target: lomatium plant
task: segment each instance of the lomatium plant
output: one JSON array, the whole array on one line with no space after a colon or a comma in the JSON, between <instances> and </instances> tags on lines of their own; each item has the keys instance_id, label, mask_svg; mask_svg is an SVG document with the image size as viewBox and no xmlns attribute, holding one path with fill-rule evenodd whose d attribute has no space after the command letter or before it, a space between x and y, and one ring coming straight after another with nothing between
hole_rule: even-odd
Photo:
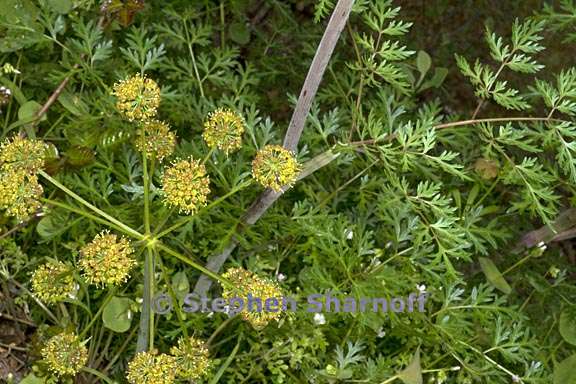
<instances>
[{"instance_id":1,"label":"lomatium plant","mask_svg":"<svg viewBox=\"0 0 576 384\"><path fill-rule=\"evenodd\" d=\"M576 382L576 207L576 67L574 62L576 6L573 1L547 2L542 8L534 2L428 2L423 6L390 0L189 1L103 0L2 0L0 8L0 382L29 384L84 383L176 384L183 383L568 384ZM250 300L260 300L261 311L247 309ZM268 301L276 301L278 310L267 310Z\"/></svg>"}]
</instances>

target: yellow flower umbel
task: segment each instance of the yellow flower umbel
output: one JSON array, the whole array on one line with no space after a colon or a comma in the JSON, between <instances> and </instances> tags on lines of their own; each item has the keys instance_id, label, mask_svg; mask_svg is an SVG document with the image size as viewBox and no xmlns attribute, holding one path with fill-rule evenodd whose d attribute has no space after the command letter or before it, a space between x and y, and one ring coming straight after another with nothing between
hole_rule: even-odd
<instances>
[{"instance_id":1,"label":"yellow flower umbel","mask_svg":"<svg viewBox=\"0 0 576 384\"><path fill-rule=\"evenodd\" d=\"M44 165L46 148L46 144L40 141L23 138L17 135L10 139L6 139L0 146L0 169L3 171L18 170L22 170L28 173L33 174L37 173Z\"/></svg>"},{"instance_id":2,"label":"yellow flower umbel","mask_svg":"<svg viewBox=\"0 0 576 384\"><path fill-rule=\"evenodd\" d=\"M283 147L276 145L267 145L258 152L252 163L252 175L261 185L272 189L277 192L281 190L284 185L292 185L296 180L301 167L292 153Z\"/></svg>"},{"instance_id":3,"label":"yellow flower umbel","mask_svg":"<svg viewBox=\"0 0 576 384\"><path fill-rule=\"evenodd\" d=\"M160 102L160 89L156 82L137 73L135 76L119 82L114 85L112 94L117 97L116 108L130 121L138 120L143 121L147 120L155 116Z\"/></svg>"},{"instance_id":4,"label":"yellow flower umbel","mask_svg":"<svg viewBox=\"0 0 576 384\"><path fill-rule=\"evenodd\" d=\"M87 349L74 333L62 333L51 338L41 352L43 358L50 370L58 376L72 376L78 373L87 362L88 354Z\"/></svg>"},{"instance_id":5,"label":"yellow flower umbel","mask_svg":"<svg viewBox=\"0 0 576 384\"><path fill-rule=\"evenodd\" d=\"M188 214L194 214L202 207L206 205L208 195L210 191L209 186L209 177L206 173L205 166L191 157L187 160L181 160L173 163L171 167L165 170L162 178L164 201L168 206L179 208L179 211Z\"/></svg>"},{"instance_id":6,"label":"yellow flower umbel","mask_svg":"<svg viewBox=\"0 0 576 384\"><path fill-rule=\"evenodd\" d=\"M20 221L26 221L29 217L40 209L41 205L38 200L41 196L43 192L42 186L38 183L38 179L36 175L30 174L24 169L9 169L5 170L0 170L0 210L6 210L7 216L15 217Z\"/></svg>"},{"instance_id":7,"label":"yellow flower umbel","mask_svg":"<svg viewBox=\"0 0 576 384\"><path fill-rule=\"evenodd\" d=\"M38 200L42 194L43 190L39 183L36 175L44 165L46 146L43 142L24 138L17 135L10 139L6 139L0 146L0 210L6 210L7 215L14 217L21 221L25 221L34 213L40 209L41 205Z\"/></svg>"},{"instance_id":8,"label":"yellow flower umbel","mask_svg":"<svg viewBox=\"0 0 576 384\"><path fill-rule=\"evenodd\" d=\"M138 135L135 145L140 152L145 152L147 156L154 157L160 161L173 153L176 143L176 135L172 132L167 124L161 121L155 120L150 120L142 124L142 134Z\"/></svg>"},{"instance_id":9,"label":"yellow flower umbel","mask_svg":"<svg viewBox=\"0 0 576 384\"><path fill-rule=\"evenodd\" d=\"M44 302L52 304L74 295L76 288L76 284L73 277L71 268L65 264L59 261L49 261L36 269L32 276L32 288L35 294Z\"/></svg>"},{"instance_id":10,"label":"yellow flower umbel","mask_svg":"<svg viewBox=\"0 0 576 384\"><path fill-rule=\"evenodd\" d=\"M188 338L182 338L178 340L178 345L171 348L170 353L175 357L178 367L178 376L187 380L195 380L200 378L208 373L210 367L209 352L205 342L193 337Z\"/></svg>"},{"instance_id":11,"label":"yellow flower umbel","mask_svg":"<svg viewBox=\"0 0 576 384\"><path fill-rule=\"evenodd\" d=\"M228 154L240 148L242 140L242 135L245 130L245 125L241 116L229 109L219 108L208 115L208 119L204 122L204 128L203 137L209 148L213 149L218 148Z\"/></svg>"},{"instance_id":12,"label":"yellow flower umbel","mask_svg":"<svg viewBox=\"0 0 576 384\"><path fill-rule=\"evenodd\" d=\"M164 354L157 355L155 352L139 352L128 365L127 378L128 382L132 384L172 384L175 380L176 372L179 368L174 357Z\"/></svg>"},{"instance_id":13,"label":"yellow flower umbel","mask_svg":"<svg viewBox=\"0 0 576 384\"><path fill-rule=\"evenodd\" d=\"M247 270L240 268L231 268L222 276L231 282L240 292L223 286L223 293L222 297L227 300L234 298L243 298L245 305L244 309L240 312L240 316L245 320L251 323L254 328L259 329L263 329L271 320L278 320L281 316L281 299L283 296L281 289L272 281L258 276ZM251 309L246 307L248 300L248 293L255 299L260 299L262 307L262 312L248 310ZM279 306L273 305L278 308L278 312L266 311L265 303L266 299L270 299L275 298L279 301Z\"/></svg>"},{"instance_id":14,"label":"yellow flower umbel","mask_svg":"<svg viewBox=\"0 0 576 384\"><path fill-rule=\"evenodd\" d=\"M115 234L111 234L107 231L103 231L95 237L92 242L81 248L80 253L81 258L79 264L87 281L92 284L101 285L119 285L127 281L130 271L136 263L132 256L133 250L128 240L124 237L118 238Z\"/></svg>"}]
</instances>

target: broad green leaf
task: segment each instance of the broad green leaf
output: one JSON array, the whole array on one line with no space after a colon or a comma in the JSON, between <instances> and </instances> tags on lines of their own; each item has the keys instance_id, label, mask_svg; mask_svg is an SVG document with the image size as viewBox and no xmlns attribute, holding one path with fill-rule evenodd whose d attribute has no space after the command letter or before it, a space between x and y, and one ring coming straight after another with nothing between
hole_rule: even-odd
<instances>
[{"instance_id":1,"label":"broad green leaf","mask_svg":"<svg viewBox=\"0 0 576 384\"><path fill-rule=\"evenodd\" d=\"M560 335L561 334L565 341L573 345L576 345L576 306L572 306L564 309L560 315L559 326Z\"/></svg>"},{"instance_id":2,"label":"broad green leaf","mask_svg":"<svg viewBox=\"0 0 576 384\"><path fill-rule=\"evenodd\" d=\"M102 313L102 318L104 326L115 332L121 333L127 331L130 327L132 314L130 310L131 300L127 298L113 297L105 307Z\"/></svg>"},{"instance_id":3,"label":"broad green leaf","mask_svg":"<svg viewBox=\"0 0 576 384\"><path fill-rule=\"evenodd\" d=\"M428 72L431 67L431 58L427 52L421 50L421 51L418 52L416 62L417 67L419 72L421 73L422 77Z\"/></svg>"},{"instance_id":4,"label":"broad green leaf","mask_svg":"<svg viewBox=\"0 0 576 384\"><path fill-rule=\"evenodd\" d=\"M403 370L396 375L406 384L423 384L422 372L420 358L420 349L419 346L409 365Z\"/></svg>"},{"instance_id":5,"label":"broad green leaf","mask_svg":"<svg viewBox=\"0 0 576 384\"><path fill-rule=\"evenodd\" d=\"M47 239L54 237L59 234L62 230L62 226L55 222L54 218L51 216L44 216L38 223L36 227L36 231L42 238Z\"/></svg>"},{"instance_id":6,"label":"broad green leaf","mask_svg":"<svg viewBox=\"0 0 576 384\"><path fill-rule=\"evenodd\" d=\"M30 374L23 378L19 383L22 384L42 384L46 383L45 379L44 378L40 378L36 376L32 373L30 373Z\"/></svg>"},{"instance_id":7,"label":"broad green leaf","mask_svg":"<svg viewBox=\"0 0 576 384\"><path fill-rule=\"evenodd\" d=\"M553 384L576 384L576 354L567 358L555 366L554 370L553 379Z\"/></svg>"},{"instance_id":8,"label":"broad green leaf","mask_svg":"<svg viewBox=\"0 0 576 384\"><path fill-rule=\"evenodd\" d=\"M28 101L21 106L18 111L18 116L19 120L29 121L34 119L34 118L36 114L41 108L42 107L38 102L31 100L32 101ZM43 115L41 120L45 120L47 116Z\"/></svg>"},{"instance_id":9,"label":"broad green leaf","mask_svg":"<svg viewBox=\"0 0 576 384\"><path fill-rule=\"evenodd\" d=\"M440 87L443 83L449 72L447 68L440 67L435 69L433 77L422 84L421 90L424 90L432 87L436 88Z\"/></svg>"},{"instance_id":10,"label":"broad green leaf","mask_svg":"<svg viewBox=\"0 0 576 384\"><path fill-rule=\"evenodd\" d=\"M495 287L504 293L509 294L512 290L510 286L504 278L496 266L491 260L487 258L482 257L478 260L480 261L480 265L488 281Z\"/></svg>"},{"instance_id":11,"label":"broad green leaf","mask_svg":"<svg viewBox=\"0 0 576 384\"><path fill-rule=\"evenodd\" d=\"M181 271L174 274L172 278L172 285L174 292L176 296L179 300L183 300L185 296L189 293L190 286L189 281L185 272Z\"/></svg>"}]
</instances>

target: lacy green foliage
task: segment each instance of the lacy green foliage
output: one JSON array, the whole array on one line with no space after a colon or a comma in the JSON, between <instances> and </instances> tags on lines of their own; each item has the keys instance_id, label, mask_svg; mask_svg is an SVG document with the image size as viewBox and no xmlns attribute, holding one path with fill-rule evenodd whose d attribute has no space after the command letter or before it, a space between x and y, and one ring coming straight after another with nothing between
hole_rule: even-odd
<instances>
[{"instance_id":1,"label":"lacy green foliage","mask_svg":"<svg viewBox=\"0 0 576 384\"><path fill-rule=\"evenodd\" d=\"M553 40L573 42L576 6L568 0L535 11L535 17L486 28L483 44L477 36L468 36L473 51L457 54L453 63L439 62L440 53L410 42L406 33L426 33L413 17L392 1L356 1L312 108L289 174L281 184L299 178L252 227L239 222L264 188L252 179L252 162L263 148L280 144L310 63L336 1L150 1L0 0L0 44L0 142L14 142L16 133L47 144L43 170L38 177L44 191L31 219L23 223L6 215L0 216L0 295L19 294L1 314L29 313L32 321L51 325L38 330L39 343L30 343L31 361L44 349L47 361L34 363L34 377L44 383L56 382L56 374L104 375L96 380L171 382L177 376L200 377L207 383L393 383L558 383L573 379L575 309L574 256L569 238L576 223L572 209L576 187L576 68L555 70L557 57L569 56L573 46L554 48ZM157 316L148 336L137 337L151 309L142 299L150 286L181 304L201 274L196 268L234 239L239 245L221 270L244 270L304 303L308 294L329 294L335 297L406 297L411 293L428 293L425 313L281 313L254 327L239 316L231 319L224 313L173 313ZM104 229L130 244L130 257L114 287L92 286L80 267L88 245ZM29 279L48 262L71 267L55 305L48 305ZM65 348L42 339L65 331L85 343L91 372L84 369L85 349L71 367L57 367ZM458 117L444 96L453 93L473 97L477 107ZM144 98L138 81L115 98L113 85L137 75L157 83ZM197 187L181 182L199 175L171 172L174 161L192 158L201 178ZM110 274L108 247L90 255L91 269ZM68 82L42 119L34 116L65 77ZM140 118L152 118L163 127L144 133ZM225 120L209 125L212 111L232 111ZM445 77L463 85L458 91L442 85ZM269 172L265 185L277 187L280 177ZM175 359L186 365L186 371L175 371ZM149 351L135 353L143 338ZM118 326L110 312L132 327ZM143 274L150 259L155 273ZM223 290L215 286L210 295L222 296ZM461 71L445 72L454 62ZM227 295L235 292L221 281ZM235 130L225 130L232 120Z\"/></svg>"}]
</instances>

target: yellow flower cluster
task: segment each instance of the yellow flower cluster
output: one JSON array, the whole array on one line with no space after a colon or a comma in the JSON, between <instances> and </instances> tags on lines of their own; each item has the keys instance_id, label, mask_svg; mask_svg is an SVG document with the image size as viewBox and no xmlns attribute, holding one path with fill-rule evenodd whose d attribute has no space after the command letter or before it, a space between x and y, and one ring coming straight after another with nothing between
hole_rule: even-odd
<instances>
[{"instance_id":1,"label":"yellow flower cluster","mask_svg":"<svg viewBox=\"0 0 576 384\"><path fill-rule=\"evenodd\" d=\"M87 349L74 333L65 333L67 332L55 336L50 339L42 350L41 353L44 360L47 364L50 370L58 376L69 376L77 374L86 363L88 357L88 353Z\"/></svg>"},{"instance_id":2,"label":"yellow flower cluster","mask_svg":"<svg viewBox=\"0 0 576 384\"><path fill-rule=\"evenodd\" d=\"M175 380L176 372L179 368L174 357L164 354L157 354L154 352L139 352L128 365L127 379L130 384L172 384Z\"/></svg>"},{"instance_id":3,"label":"yellow flower cluster","mask_svg":"<svg viewBox=\"0 0 576 384\"><path fill-rule=\"evenodd\" d=\"M8 216L15 217L21 221L26 221L29 217L40 209L41 205L38 200L43 193L43 189L39 183L36 175L29 174L22 170L10 170L6 171L0 171L0 209L5 210Z\"/></svg>"},{"instance_id":4,"label":"yellow flower cluster","mask_svg":"<svg viewBox=\"0 0 576 384\"><path fill-rule=\"evenodd\" d=\"M199 339L192 337L179 339L177 346L172 347L170 351L175 358L178 366L178 376L187 380L195 380L200 378L208 373L210 367L209 352L205 342Z\"/></svg>"},{"instance_id":5,"label":"yellow flower cluster","mask_svg":"<svg viewBox=\"0 0 576 384\"><path fill-rule=\"evenodd\" d=\"M144 152L149 156L154 157L160 161L169 156L173 153L176 143L176 137L169 127L167 123L157 120L150 120L143 123L142 128L142 135L139 135L135 142L136 147L140 152Z\"/></svg>"},{"instance_id":6,"label":"yellow flower cluster","mask_svg":"<svg viewBox=\"0 0 576 384\"><path fill-rule=\"evenodd\" d=\"M240 148L242 140L242 135L245 130L245 125L241 116L229 109L219 108L208 115L208 119L204 122L204 128L203 137L208 146L212 149L217 148L228 154Z\"/></svg>"},{"instance_id":7,"label":"yellow flower cluster","mask_svg":"<svg viewBox=\"0 0 576 384\"><path fill-rule=\"evenodd\" d=\"M202 207L206 205L208 195L210 191L209 186L209 177L206 172L205 166L191 157L187 160L181 160L173 163L171 167L166 169L162 177L164 200L167 205L171 207L178 207L179 211L188 214L194 214Z\"/></svg>"},{"instance_id":8,"label":"yellow flower cluster","mask_svg":"<svg viewBox=\"0 0 576 384\"><path fill-rule=\"evenodd\" d=\"M83 272L83 274L89 283L99 285L118 285L127 281L131 269L135 266L136 262L132 256L134 251L130 244L129 240L123 237L119 238L114 234L110 234L109 231L103 231L94 238L92 242L81 248L80 253L81 257L79 265Z\"/></svg>"},{"instance_id":9,"label":"yellow flower cluster","mask_svg":"<svg viewBox=\"0 0 576 384\"><path fill-rule=\"evenodd\" d=\"M8 216L16 217L19 221L26 221L32 214L40 209L41 205L38 200L44 191L38 182L37 174L44 164L46 145L40 141L23 138L19 136L15 136L11 139L6 139L0 146L0 209L5 210Z\"/></svg>"},{"instance_id":10,"label":"yellow flower cluster","mask_svg":"<svg viewBox=\"0 0 576 384\"><path fill-rule=\"evenodd\" d=\"M49 261L36 269L32 276L32 288L37 297L47 303L55 303L64 299L74 294L77 288L73 276L71 268L65 264L59 261Z\"/></svg>"},{"instance_id":11,"label":"yellow flower cluster","mask_svg":"<svg viewBox=\"0 0 576 384\"><path fill-rule=\"evenodd\" d=\"M266 299L276 298L279 302L283 296L281 289L272 281L258 276L247 270L240 268L231 268L224 273L223 277L231 282L236 288L242 292L244 296L242 296L235 290L223 286L223 298L227 300L237 297L241 298L247 303L249 293L255 298L259 298L262 302L263 306ZM255 329L263 329L271 320L278 320L282 315L280 309L278 312L262 311L260 312L243 310L239 313L243 319L251 323Z\"/></svg>"},{"instance_id":12,"label":"yellow flower cluster","mask_svg":"<svg viewBox=\"0 0 576 384\"><path fill-rule=\"evenodd\" d=\"M277 192L281 190L283 186L291 185L295 182L300 171L300 166L295 157L291 152L281 146L275 145L267 145L259 151L252 163L252 175L261 185L272 189Z\"/></svg>"},{"instance_id":13,"label":"yellow flower cluster","mask_svg":"<svg viewBox=\"0 0 576 384\"><path fill-rule=\"evenodd\" d=\"M44 166L46 146L42 141L27 139L17 135L10 139L6 139L0 146L0 166L2 170L23 170L31 174L35 174Z\"/></svg>"},{"instance_id":14,"label":"yellow flower cluster","mask_svg":"<svg viewBox=\"0 0 576 384\"><path fill-rule=\"evenodd\" d=\"M114 85L112 94L117 97L116 108L130 121L145 121L155 116L160 102L160 89L156 82L137 73L135 76L119 82Z\"/></svg>"}]
</instances>

